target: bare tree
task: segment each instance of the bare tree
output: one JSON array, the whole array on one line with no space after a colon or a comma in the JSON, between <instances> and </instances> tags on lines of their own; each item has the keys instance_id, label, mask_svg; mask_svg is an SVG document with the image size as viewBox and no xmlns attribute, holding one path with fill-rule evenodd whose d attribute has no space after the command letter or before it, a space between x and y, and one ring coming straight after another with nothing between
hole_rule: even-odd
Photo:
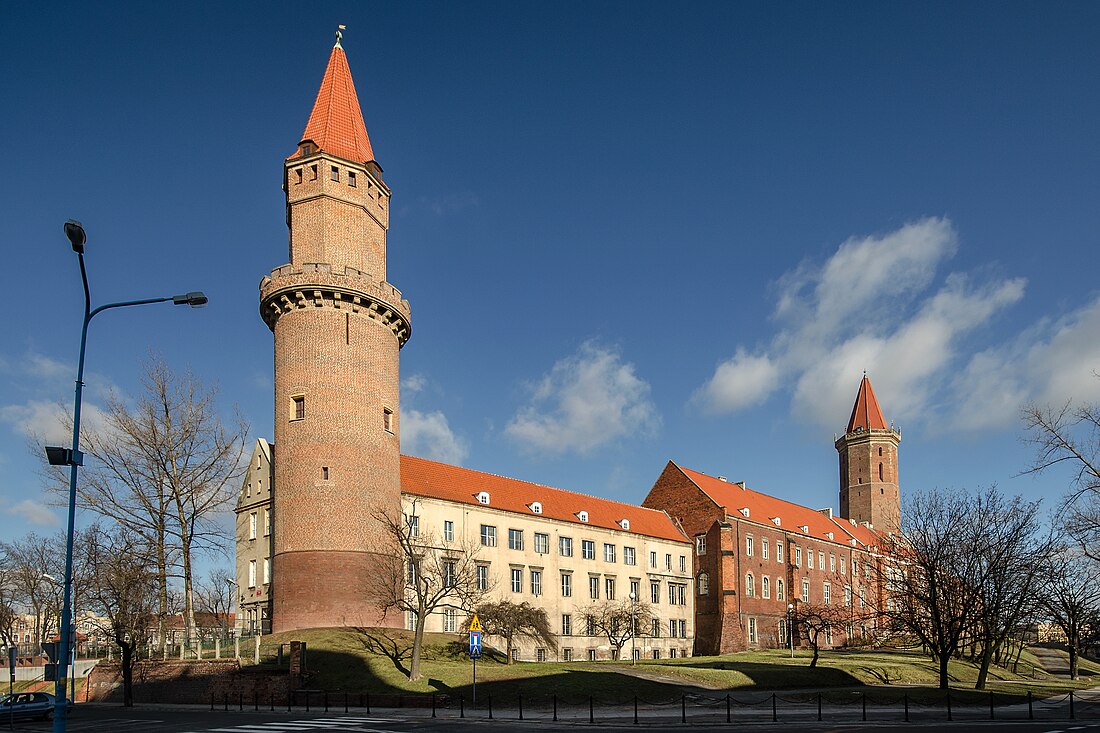
<instances>
[{"instance_id":1,"label":"bare tree","mask_svg":"<svg viewBox=\"0 0 1100 733\"><path fill-rule=\"evenodd\" d=\"M902 532L888 541L887 558L878 564L880 586L883 590L883 607L878 610L894 629L912 634L930 651L939 668L939 686L945 690L949 684L948 666L950 658L959 651L964 635L971 627L979 600L980 560L969 543L975 535L974 529L973 502L967 494L932 491L911 495L904 512Z\"/></svg>"},{"instance_id":2,"label":"bare tree","mask_svg":"<svg viewBox=\"0 0 1100 733\"><path fill-rule=\"evenodd\" d=\"M0 550L3 554L14 606L26 608L34 616L33 639L39 644L47 641L49 636L56 631L61 612L62 599L61 594L64 572L65 542L62 536L42 537L32 533L22 538L0 545Z\"/></svg>"},{"instance_id":3,"label":"bare tree","mask_svg":"<svg viewBox=\"0 0 1100 733\"><path fill-rule=\"evenodd\" d=\"M557 646L545 609L532 607L527 601L516 605L507 600L482 604L477 607L475 612L483 626L485 635L496 636L505 639L507 663L512 664L514 644L517 637L524 637L539 641L556 650Z\"/></svg>"},{"instance_id":4,"label":"bare tree","mask_svg":"<svg viewBox=\"0 0 1100 733\"><path fill-rule=\"evenodd\" d=\"M1000 657L1002 650L1015 630L1028 618L1034 616L1039 607L1037 592L1047 560L1050 537L1041 531L1037 502L1024 502L1019 496L1008 499L992 487L973 497L972 507L977 523L963 523L980 531L968 539L961 537L979 560L977 582L978 602L975 608L975 634L981 647L976 689L985 689L991 664Z\"/></svg>"},{"instance_id":5,"label":"bare tree","mask_svg":"<svg viewBox=\"0 0 1100 733\"><path fill-rule=\"evenodd\" d=\"M223 636L227 636L229 631L230 613L232 602L231 584L227 582L234 579L228 570L223 568L213 568L195 585L195 608L198 613L205 615L217 623Z\"/></svg>"},{"instance_id":6,"label":"bare tree","mask_svg":"<svg viewBox=\"0 0 1100 733\"><path fill-rule=\"evenodd\" d=\"M1044 605L1052 620L1066 634L1070 663L1070 673L1073 680L1078 678L1079 657L1089 639L1091 630L1100 618L1100 563L1085 554L1076 547L1062 546L1053 554L1049 566L1049 575L1046 579L1049 591L1045 596Z\"/></svg>"},{"instance_id":7,"label":"bare tree","mask_svg":"<svg viewBox=\"0 0 1100 733\"><path fill-rule=\"evenodd\" d=\"M13 581L12 573L7 564L7 559L0 553L0 642L5 647L10 647L17 643L15 635L16 631L15 627L18 614L16 607L17 599L15 585Z\"/></svg>"},{"instance_id":8,"label":"bare tree","mask_svg":"<svg viewBox=\"0 0 1100 733\"><path fill-rule=\"evenodd\" d=\"M1026 440L1036 448L1035 459L1025 473L1039 474L1063 463L1071 472L1072 490L1064 501L1068 518L1066 522L1067 529L1084 544L1088 553L1095 558L1100 559L1100 406L1067 402L1059 408L1030 404L1022 410L1023 423L1029 434Z\"/></svg>"},{"instance_id":9,"label":"bare tree","mask_svg":"<svg viewBox=\"0 0 1100 733\"><path fill-rule=\"evenodd\" d=\"M835 630L843 630L851 617L850 608L840 605L813 605L802 603L796 605L796 615L792 620L802 638L806 639L814 654L808 667L815 668L818 661L822 634L827 640Z\"/></svg>"},{"instance_id":10,"label":"bare tree","mask_svg":"<svg viewBox=\"0 0 1100 733\"><path fill-rule=\"evenodd\" d=\"M486 566L480 579L477 561L480 545L463 536L451 541L444 541L432 533L421 533L418 518L415 514L404 515L377 509L373 515L382 527L394 561L380 568L378 573L369 579L384 616L392 612L411 615L414 625L413 645L410 659L408 677L414 681L421 678L420 663L426 621L433 612L450 610L466 615L479 603L485 592L491 589Z\"/></svg>"},{"instance_id":11,"label":"bare tree","mask_svg":"<svg viewBox=\"0 0 1100 733\"><path fill-rule=\"evenodd\" d=\"M143 393L132 407L116 394L108 397L104 429L98 430L82 427L82 445L88 459L77 490L80 505L139 535L152 549L159 585L158 598L162 640L166 638L164 622L169 612L169 578L177 568L183 582L185 638L190 640L194 628L193 563L196 553L211 550L223 551L230 538L214 520L216 513L230 505L235 495L234 483L244 469L242 460L248 426L239 415L227 426L216 414L216 389L207 389L190 371L177 376L162 359L153 357L144 367ZM56 470L52 488L59 493L68 492L67 474Z\"/></svg>"},{"instance_id":12,"label":"bare tree","mask_svg":"<svg viewBox=\"0 0 1100 733\"><path fill-rule=\"evenodd\" d=\"M620 658L623 646L633 638L646 635L642 632L650 627L653 617L649 604L642 602L631 603L628 599L621 601L606 601L592 606L582 617L589 636L604 636L615 651L616 658Z\"/></svg>"},{"instance_id":13,"label":"bare tree","mask_svg":"<svg viewBox=\"0 0 1100 733\"><path fill-rule=\"evenodd\" d=\"M100 629L120 647L124 705L130 708L133 704L133 666L140 651L147 643L156 625L155 613L158 593L158 585L155 567L155 553L138 534L122 529L106 530L97 525L89 531L83 544L86 563L91 571L87 595L92 608L105 619Z\"/></svg>"}]
</instances>

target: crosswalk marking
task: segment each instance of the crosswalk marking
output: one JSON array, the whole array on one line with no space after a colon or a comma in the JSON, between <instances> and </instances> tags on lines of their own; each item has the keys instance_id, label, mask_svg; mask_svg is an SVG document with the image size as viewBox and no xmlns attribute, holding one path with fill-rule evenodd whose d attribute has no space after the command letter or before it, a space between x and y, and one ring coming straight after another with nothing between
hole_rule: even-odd
<instances>
[{"instance_id":1,"label":"crosswalk marking","mask_svg":"<svg viewBox=\"0 0 1100 733\"><path fill-rule=\"evenodd\" d=\"M342 717L338 718L323 718L303 720L283 721L274 721L263 723L243 723L230 726L204 729L204 733L286 733L297 731L325 730L330 731L353 731L357 733L395 733L397 732L380 729L362 727L365 725L392 722L392 719L355 717Z\"/></svg>"}]
</instances>

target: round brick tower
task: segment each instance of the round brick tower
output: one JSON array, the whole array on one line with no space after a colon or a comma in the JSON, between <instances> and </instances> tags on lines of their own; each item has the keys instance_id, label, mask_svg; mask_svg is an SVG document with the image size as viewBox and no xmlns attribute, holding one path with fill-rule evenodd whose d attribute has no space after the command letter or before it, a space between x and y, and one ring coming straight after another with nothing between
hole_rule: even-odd
<instances>
[{"instance_id":1,"label":"round brick tower","mask_svg":"<svg viewBox=\"0 0 1100 733\"><path fill-rule=\"evenodd\" d=\"M898 533L900 528L900 495L898 465L898 450L902 432L886 422L868 378L864 374L845 434L834 441L839 455L840 481L840 516L859 522L867 522L881 533Z\"/></svg>"},{"instance_id":2,"label":"round brick tower","mask_svg":"<svg viewBox=\"0 0 1100 733\"><path fill-rule=\"evenodd\" d=\"M289 234L289 263L277 268L260 283L260 314L274 335L274 414L275 488L273 500L274 547L272 625L273 632L303 628L382 624L379 607L368 580L387 556L377 510L400 510L399 351L410 336L410 306L386 279L386 240L391 193L374 158L344 50L337 38L310 118L298 148L284 163L284 186Z\"/></svg>"}]
</instances>

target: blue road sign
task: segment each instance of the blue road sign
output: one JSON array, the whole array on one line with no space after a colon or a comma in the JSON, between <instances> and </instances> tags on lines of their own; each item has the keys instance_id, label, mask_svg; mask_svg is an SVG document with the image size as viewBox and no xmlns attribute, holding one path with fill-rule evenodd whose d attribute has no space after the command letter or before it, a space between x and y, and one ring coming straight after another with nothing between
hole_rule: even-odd
<instances>
[{"instance_id":1,"label":"blue road sign","mask_svg":"<svg viewBox=\"0 0 1100 733\"><path fill-rule=\"evenodd\" d=\"M481 633L480 631L469 631L469 656L474 659L480 658L482 652Z\"/></svg>"}]
</instances>

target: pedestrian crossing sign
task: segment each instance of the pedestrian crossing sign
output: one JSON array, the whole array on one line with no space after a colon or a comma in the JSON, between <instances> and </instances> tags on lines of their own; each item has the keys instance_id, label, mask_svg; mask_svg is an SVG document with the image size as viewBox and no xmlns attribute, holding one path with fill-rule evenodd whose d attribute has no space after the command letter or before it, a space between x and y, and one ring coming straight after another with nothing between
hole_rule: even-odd
<instances>
[{"instance_id":1,"label":"pedestrian crossing sign","mask_svg":"<svg viewBox=\"0 0 1100 733\"><path fill-rule=\"evenodd\" d=\"M482 625L477 615L475 613L470 621L469 628L469 632L481 632L484 630Z\"/></svg>"}]
</instances>

